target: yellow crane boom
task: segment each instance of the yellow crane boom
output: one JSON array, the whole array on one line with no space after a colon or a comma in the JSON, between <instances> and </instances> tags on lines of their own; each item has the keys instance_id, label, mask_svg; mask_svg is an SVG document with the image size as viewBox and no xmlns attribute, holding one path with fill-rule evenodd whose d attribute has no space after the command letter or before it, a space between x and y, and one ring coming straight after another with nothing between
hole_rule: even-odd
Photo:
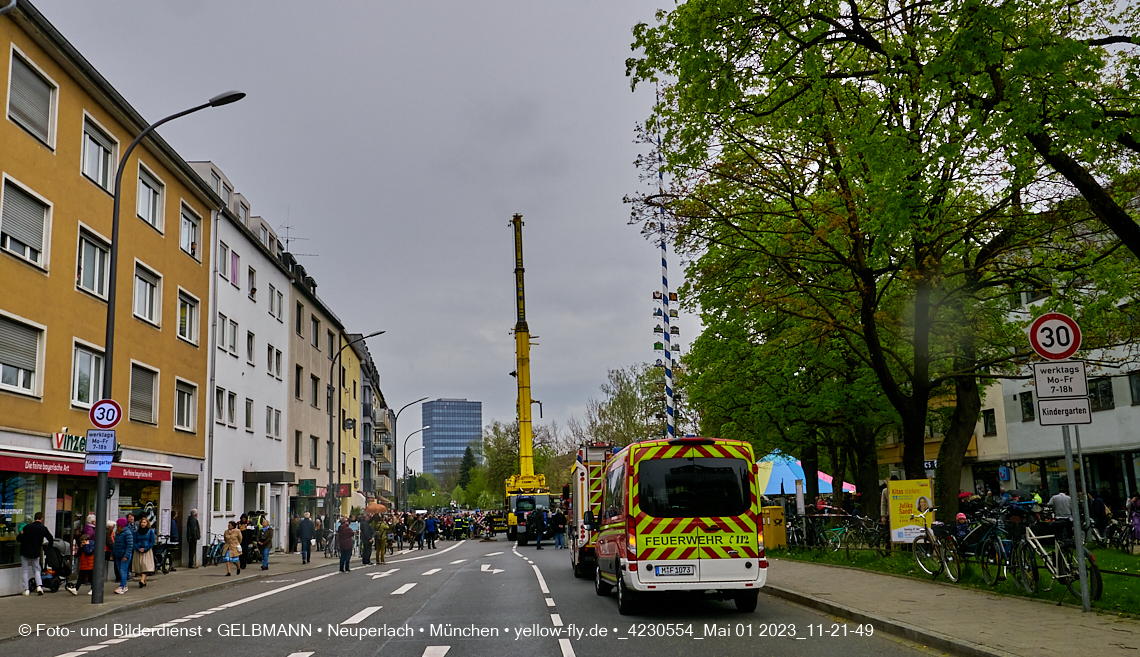
<instances>
[{"instance_id":1,"label":"yellow crane boom","mask_svg":"<svg viewBox=\"0 0 1140 657\"><path fill-rule=\"evenodd\" d=\"M516 372L518 389L517 408L519 427L519 474L514 475L506 481L507 497L523 493L547 493L544 474L535 474L534 468L531 388L530 383L530 333L526 319L523 254L522 245L522 214L515 214L510 222L514 230L515 246L515 264L517 316L514 330L516 343Z\"/></svg>"}]
</instances>

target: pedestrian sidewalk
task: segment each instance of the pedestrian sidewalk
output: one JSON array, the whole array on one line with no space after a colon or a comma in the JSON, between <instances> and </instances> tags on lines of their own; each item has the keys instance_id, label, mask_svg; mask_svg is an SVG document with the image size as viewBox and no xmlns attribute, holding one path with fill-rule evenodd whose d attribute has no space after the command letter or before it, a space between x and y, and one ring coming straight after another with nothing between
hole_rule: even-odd
<instances>
[{"instance_id":1,"label":"pedestrian sidewalk","mask_svg":"<svg viewBox=\"0 0 1140 657\"><path fill-rule=\"evenodd\" d=\"M872 623L876 631L883 631L958 655L974 657L1043 657L1079 654L1089 656L1135 654L1140 642L1140 622L1093 612L1083 614L1082 609L1009 596L1001 596L969 588L856 569L786 560L772 560L763 591L858 623Z\"/></svg>"},{"instance_id":2,"label":"pedestrian sidewalk","mask_svg":"<svg viewBox=\"0 0 1140 657\"><path fill-rule=\"evenodd\" d=\"M299 553L292 554L276 553L270 557L270 569L262 571L260 562L250 564L240 575L226 577L225 565L205 566L193 569L181 568L167 574L158 573L148 576L146 589L140 589L137 580L131 580L127 594L114 594L117 582L105 582L104 603L93 605L86 586L75 596L61 587L55 594L45 590L44 596L37 596L34 590L30 596L17 595L0 598L0 642L17 636L20 624L66 625L117 612L167 601L179 597L263 579L276 579L328 566L337 566L339 559L327 558L314 552L312 562L302 565ZM354 562L359 563L359 557L355 557Z\"/></svg>"}]
</instances>

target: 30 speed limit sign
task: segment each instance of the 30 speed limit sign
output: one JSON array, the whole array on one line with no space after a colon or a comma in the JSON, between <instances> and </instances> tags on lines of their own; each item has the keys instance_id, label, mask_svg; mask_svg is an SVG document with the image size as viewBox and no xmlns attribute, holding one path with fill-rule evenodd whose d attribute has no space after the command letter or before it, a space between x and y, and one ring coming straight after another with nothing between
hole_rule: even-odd
<instances>
[{"instance_id":1,"label":"30 speed limit sign","mask_svg":"<svg viewBox=\"0 0 1140 657\"><path fill-rule=\"evenodd\" d=\"M1031 344L1036 353L1047 360L1064 360L1069 358L1080 349L1082 336L1076 321L1064 314L1050 312L1039 317L1030 325L1029 334Z\"/></svg>"},{"instance_id":2,"label":"30 speed limit sign","mask_svg":"<svg viewBox=\"0 0 1140 657\"><path fill-rule=\"evenodd\" d=\"M91 423L99 429L112 429L118 424L122 416L122 408L118 403L110 399L104 399L93 404L89 411L89 418Z\"/></svg>"}]
</instances>

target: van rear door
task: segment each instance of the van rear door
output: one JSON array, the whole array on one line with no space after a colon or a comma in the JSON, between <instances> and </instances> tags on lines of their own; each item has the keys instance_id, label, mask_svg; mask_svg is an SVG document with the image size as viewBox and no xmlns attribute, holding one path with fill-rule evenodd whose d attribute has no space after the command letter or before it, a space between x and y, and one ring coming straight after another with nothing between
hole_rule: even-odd
<instances>
[{"instance_id":1,"label":"van rear door","mask_svg":"<svg viewBox=\"0 0 1140 657\"><path fill-rule=\"evenodd\" d=\"M748 446L708 442L689 445L657 445L639 449L635 454L633 493L638 561L647 563L652 569L638 568L641 582L708 582L750 580L756 577L757 536L756 483ZM751 570L744 566L745 559L753 559Z\"/></svg>"}]
</instances>

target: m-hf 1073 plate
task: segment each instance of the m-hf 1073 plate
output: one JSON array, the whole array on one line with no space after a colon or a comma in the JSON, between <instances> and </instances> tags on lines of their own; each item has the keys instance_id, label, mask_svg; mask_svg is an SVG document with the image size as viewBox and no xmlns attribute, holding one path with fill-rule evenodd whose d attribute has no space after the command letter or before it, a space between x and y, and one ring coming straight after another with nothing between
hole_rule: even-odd
<instances>
[{"instance_id":1,"label":"m-hf 1073 plate","mask_svg":"<svg viewBox=\"0 0 1140 657\"><path fill-rule=\"evenodd\" d=\"M655 566L655 574L658 576L672 576L695 575L695 567L692 565L668 565L664 566Z\"/></svg>"}]
</instances>

